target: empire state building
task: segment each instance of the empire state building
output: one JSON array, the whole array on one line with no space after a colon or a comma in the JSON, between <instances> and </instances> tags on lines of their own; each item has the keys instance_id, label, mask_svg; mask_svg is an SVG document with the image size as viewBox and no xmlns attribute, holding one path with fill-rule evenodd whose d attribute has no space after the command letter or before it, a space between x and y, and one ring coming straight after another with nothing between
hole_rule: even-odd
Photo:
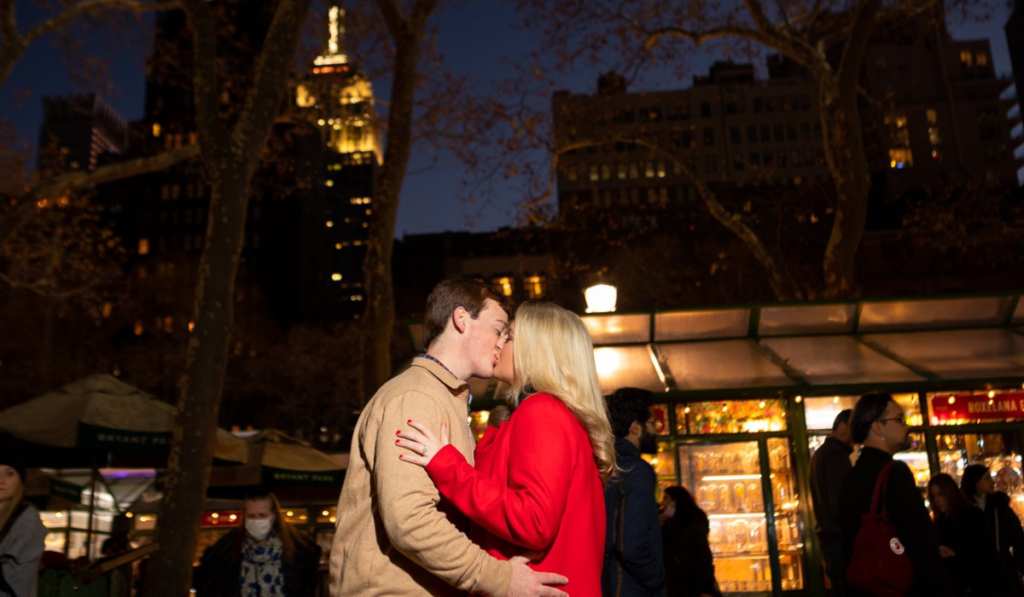
<instances>
[{"instance_id":1,"label":"empire state building","mask_svg":"<svg viewBox=\"0 0 1024 597\"><path fill-rule=\"evenodd\" d=\"M379 166L382 161L380 120L374 109L374 100L371 81L362 71L350 63L344 48L344 10L337 5L329 7L328 40L324 52L315 59L312 70L304 82L298 85L296 93L296 105L313 121L324 130L325 142L330 149L341 154L373 154Z\"/></svg>"},{"instance_id":2,"label":"empire state building","mask_svg":"<svg viewBox=\"0 0 1024 597\"><path fill-rule=\"evenodd\" d=\"M315 277L315 288L309 289L311 296L323 297L322 310L340 318L359 317L364 309L365 300L363 263L365 258L369 224L373 208L375 172L382 162L382 140L380 120L374 108L372 85L367 75L350 62L344 47L344 10L333 4L328 11L328 39L323 53L317 57L303 81L296 87L295 102L300 114L321 133L323 167L323 200L312 215L319 233L307 236L307 242L315 241L319 246L317 263L325 264Z\"/></svg>"}]
</instances>

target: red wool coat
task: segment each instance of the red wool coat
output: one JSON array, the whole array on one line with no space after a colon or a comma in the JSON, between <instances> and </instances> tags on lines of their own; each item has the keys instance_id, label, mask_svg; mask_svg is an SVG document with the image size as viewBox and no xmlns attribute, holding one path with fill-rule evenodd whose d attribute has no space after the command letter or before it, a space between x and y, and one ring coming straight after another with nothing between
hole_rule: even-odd
<instances>
[{"instance_id":1,"label":"red wool coat","mask_svg":"<svg viewBox=\"0 0 1024 597\"><path fill-rule=\"evenodd\" d=\"M606 519L603 488L587 432L562 402L548 394L533 394L523 401L509 420L498 428L489 428L476 449L476 468L471 467L456 449L446 445L431 461L427 470L440 492L475 523L471 538L496 558L505 559L521 554L531 556L533 570L560 573L570 580L563 590L573 596L600 597Z\"/></svg>"}]
</instances>

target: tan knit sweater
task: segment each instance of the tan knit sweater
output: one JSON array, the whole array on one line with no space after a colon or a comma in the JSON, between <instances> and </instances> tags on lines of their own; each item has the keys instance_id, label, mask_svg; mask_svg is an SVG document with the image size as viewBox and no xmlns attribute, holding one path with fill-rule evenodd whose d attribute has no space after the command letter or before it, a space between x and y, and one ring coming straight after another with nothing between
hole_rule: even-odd
<instances>
[{"instance_id":1,"label":"tan knit sweater","mask_svg":"<svg viewBox=\"0 0 1024 597\"><path fill-rule=\"evenodd\" d=\"M442 503L438 492L423 468L400 461L398 455L407 451L395 445L396 431L407 428L406 420L414 419L438 433L442 422L447 423L451 444L473 463L474 440L467 424L468 408L468 386L428 359L416 358L409 368L382 386L360 415L352 445L350 463L337 507L337 530L333 542L330 565L332 597L347 597L455 595L468 591L494 597L505 597L511 580L510 563L493 559L467 537L465 519L446 503Z\"/></svg>"}]
</instances>

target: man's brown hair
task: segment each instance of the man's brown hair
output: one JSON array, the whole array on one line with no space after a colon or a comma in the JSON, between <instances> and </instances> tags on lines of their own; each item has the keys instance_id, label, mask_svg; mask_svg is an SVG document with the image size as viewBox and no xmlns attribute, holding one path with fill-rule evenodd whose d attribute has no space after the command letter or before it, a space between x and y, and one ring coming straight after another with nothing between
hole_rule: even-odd
<instances>
[{"instance_id":1,"label":"man's brown hair","mask_svg":"<svg viewBox=\"0 0 1024 597\"><path fill-rule=\"evenodd\" d=\"M457 278L443 281L436 285L427 299L426 310L423 326L423 342L425 349L429 349L432 342L442 333L457 307L463 307L474 320L478 317L487 299L495 301L507 312L508 308L503 298L490 287L480 281L464 278Z\"/></svg>"}]
</instances>

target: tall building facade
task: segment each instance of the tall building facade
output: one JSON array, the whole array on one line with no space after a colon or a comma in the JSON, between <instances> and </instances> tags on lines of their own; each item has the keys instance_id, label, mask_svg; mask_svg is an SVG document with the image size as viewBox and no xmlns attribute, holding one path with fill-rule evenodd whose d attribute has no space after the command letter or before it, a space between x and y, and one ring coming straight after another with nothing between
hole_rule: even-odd
<instances>
[{"instance_id":1,"label":"tall building facade","mask_svg":"<svg viewBox=\"0 0 1024 597\"><path fill-rule=\"evenodd\" d=\"M1021 106L1024 105L1024 0L1015 0L1013 10L1004 28L1012 65L1015 95L1017 103L1014 113L1019 120L1022 110ZM1024 162L1024 125L1018 123L1013 130L1014 156ZM1018 171L1018 181L1024 187L1024 165Z\"/></svg>"},{"instance_id":2,"label":"tall building facade","mask_svg":"<svg viewBox=\"0 0 1024 597\"><path fill-rule=\"evenodd\" d=\"M42 173L54 173L72 170L92 170L98 166L103 156L122 153L128 146L128 124L116 110L95 93L69 96L47 97L43 99L44 118L41 127L38 147L37 168Z\"/></svg>"},{"instance_id":3,"label":"tall building facade","mask_svg":"<svg viewBox=\"0 0 1024 597\"><path fill-rule=\"evenodd\" d=\"M687 168L698 182L715 190L787 186L826 176L815 85L809 78L780 69L767 81L757 81L752 64L715 63L707 77L696 77L692 88L675 91L628 93L623 78L613 73L600 78L597 95L556 93L553 100L556 146L598 140L595 144L563 156L558 173L559 211L564 216L576 213L613 212L636 227L697 227L707 221L706 210L697 198L695 182L686 172ZM682 164L645 146L624 141L633 138L650 140L682 157Z\"/></svg>"},{"instance_id":4,"label":"tall building facade","mask_svg":"<svg viewBox=\"0 0 1024 597\"><path fill-rule=\"evenodd\" d=\"M803 257L823 254L829 230L816 225L831 213L832 182L825 158L817 82L802 68L785 58L770 57L764 71L749 64L715 63L706 76L695 77L691 87L673 91L629 92L622 76L602 75L594 94L556 93L552 100L555 146L576 148L558 157L557 192L560 220L571 245L567 253L583 256L580 272L613 271L620 285L672 288L665 304L679 304L686 301L766 300L767 280L754 280L763 270L737 238L714 219L697 192L698 184L708 187L728 210L743 217L764 244L798 279L815 281L821 274L821 263ZM1020 112L1003 93L1009 82L995 74L989 41L953 41L938 10L892 26L879 26L867 48L861 81L870 100L860 102L864 143L872 179L866 235L859 251L862 274L890 255L909 214L917 214L923 201L963 197L963 189L995 189L991 193L1009 193L1018 187L1017 171L1023 160L1014 155L1012 130L1020 127ZM967 279L948 274L955 268L953 258L923 259L922 275L944 276L941 291L966 290ZM895 280L905 283L898 292L918 292L930 287L905 273L885 270L861 276L885 293ZM622 273L654 257L673 263L672 272L654 271L631 277Z\"/></svg>"},{"instance_id":5,"label":"tall building facade","mask_svg":"<svg viewBox=\"0 0 1024 597\"><path fill-rule=\"evenodd\" d=\"M348 57L344 43L344 10L335 3L328 8L328 38L324 49L295 91L295 106L299 113L318 133L322 150L321 196L303 212L309 228L319 228L317 247L310 249L322 257L318 261L319 272L309 282L316 287L314 294L323 304L323 309L332 309L343 318L359 317L364 309L365 297L363 268L369 224L374 206L374 179L382 160L382 129L375 108L371 81Z\"/></svg>"},{"instance_id":6,"label":"tall building facade","mask_svg":"<svg viewBox=\"0 0 1024 597\"><path fill-rule=\"evenodd\" d=\"M252 181L239 283L255 284L275 316L282 322L327 321L358 317L362 311L362 254L373 194L373 173L379 162L379 139L373 136L372 92L365 76L349 66L341 48L340 11L331 9L328 46L299 87L288 95L295 100L293 111L303 117L274 127L267 155ZM204 246L211 191L200 164L194 160L161 171L105 185L101 192L118 232L130 254L139 262L154 259L198 258ZM187 24L179 10L157 15L154 48L147 70L145 113L141 121L132 124L132 156L150 155L196 142ZM222 71L232 78L222 84L222 117L229 120L242 104L239 91L249 88L251 69L273 12L271 3L245 0L224 4L224 24L239 35L219 40ZM322 102L301 101L312 92L320 95Z\"/></svg>"},{"instance_id":7,"label":"tall building facade","mask_svg":"<svg viewBox=\"0 0 1024 597\"><path fill-rule=\"evenodd\" d=\"M596 95L557 92L553 99L556 145L564 146L583 141L619 140L579 149L560 158L557 194L561 213L628 207L626 218L648 218L647 225L669 213L675 226L677 214L704 211L694 200L694 182L670 158L627 140L634 138L647 139L681 154L697 181L727 195L736 193L757 196L757 187L794 188L805 182L827 178L816 82L807 72L784 59L769 59L767 80L757 79L753 65L718 62L706 77L695 77L693 87L676 91L628 93L620 76L602 76ZM1011 103L999 96L1008 83L996 77L988 41L953 41L941 20L931 14L879 31L870 44L865 58L865 85L870 96L884 99L881 106L862 104L865 142L873 175L873 192L880 201L891 200L908 191L952 183L982 182L1016 186L1017 160L1013 157L1011 131L1016 121L1007 116Z\"/></svg>"}]
</instances>

